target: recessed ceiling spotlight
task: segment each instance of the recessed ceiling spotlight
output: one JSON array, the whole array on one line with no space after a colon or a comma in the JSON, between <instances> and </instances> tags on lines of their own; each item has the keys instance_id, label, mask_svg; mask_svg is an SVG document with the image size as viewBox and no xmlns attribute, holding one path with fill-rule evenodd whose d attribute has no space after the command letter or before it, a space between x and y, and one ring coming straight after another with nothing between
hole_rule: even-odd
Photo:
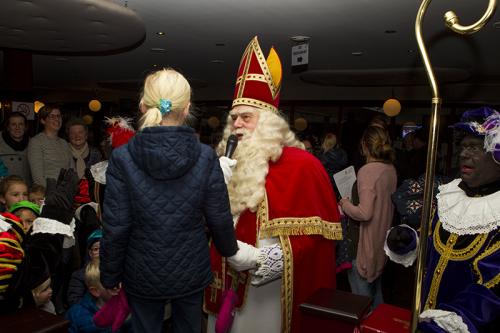
<instances>
[{"instance_id":1,"label":"recessed ceiling spotlight","mask_svg":"<svg viewBox=\"0 0 500 333\"><path fill-rule=\"evenodd\" d=\"M157 64L153 64L153 68L154 66L155 68L159 66Z\"/></svg>"},{"instance_id":2,"label":"recessed ceiling spotlight","mask_svg":"<svg viewBox=\"0 0 500 333\"><path fill-rule=\"evenodd\" d=\"M354 56L362 56L363 54L363 52L361 51L355 51L350 53Z\"/></svg>"},{"instance_id":3,"label":"recessed ceiling spotlight","mask_svg":"<svg viewBox=\"0 0 500 333\"><path fill-rule=\"evenodd\" d=\"M159 36L164 36L165 34L165 32L161 31L159 31L155 33Z\"/></svg>"},{"instance_id":4,"label":"recessed ceiling spotlight","mask_svg":"<svg viewBox=\"0 0 500 333\"><path fill-rule=\"evenodd\" d=\"M412 49L408 49L408 53L411 54L412 54L416 51Z\"/></svg>"},{"instance_id":5,"label":"recessed ceiling spotlight","mask_svg":"<svg viewBox=\"0 0 500 333\"><path fill-rule=\"evenodd\" d=\"M389 30L385 30L384 33L389 34L393 34L397 32L398 31L391 29L387 29Z\"/></svg>"},{"instance_id":6,"label":"recessed ceiling spotlight","mask_svg":"<svg viewBox=\"0 0 500 333\"><path fill-rule=\"evenodd\" d=\"M220 64L224 63L224 60L216 59L214 59L210 61L211 63Z\"/></svg>"},{"instance_id":7,"label":"recessed ceiling spotlight","mask_svg":"<svg viewBox=\"0 0 500 333\"><path fill-rule=\"evenodd\" d=\"M298 36L293 36L289 38L294 42L300 43L309 41L312 38L308 36L296 35Z\"/></svg>"},{"instance_id":8,"label":"recessed ceiling spotlight","mask_svg":"<svg viewBox=\"0 0 500 333\"><path fill-rule=\"evenodd\" d=\"M499 29L500 29L500 21L495 22L493 24L494 28Z\"/></svg>"},{"instance_id":9,"label":"recessed ceiling spotlight","mask_svg":"<svg viewBox=\"0 0 500 333\"><path fill-rule=\"evenodd\" d=\"M152 52L159 53L163 53L167 51L163 48L151 48L150 51Z\"/></svg>"}]
</instances>

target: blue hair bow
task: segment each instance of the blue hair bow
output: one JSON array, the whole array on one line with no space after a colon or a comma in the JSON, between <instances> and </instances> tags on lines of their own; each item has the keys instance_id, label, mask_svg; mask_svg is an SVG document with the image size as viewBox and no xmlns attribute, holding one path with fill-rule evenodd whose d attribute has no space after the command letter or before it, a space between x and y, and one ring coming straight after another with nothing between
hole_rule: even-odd
<instances>
[{"instance_id":1,"label":"blue hair bow","mask_svg":"<svg viewBox=\"0 0 500 333\"><path fill-rule=\"evenodd\" d=\"M159 108L161 114L164 115L170 112L171 110L172 103L170 100L166 99L160 99L160 103Z\"/></svg>"}]
</instances>

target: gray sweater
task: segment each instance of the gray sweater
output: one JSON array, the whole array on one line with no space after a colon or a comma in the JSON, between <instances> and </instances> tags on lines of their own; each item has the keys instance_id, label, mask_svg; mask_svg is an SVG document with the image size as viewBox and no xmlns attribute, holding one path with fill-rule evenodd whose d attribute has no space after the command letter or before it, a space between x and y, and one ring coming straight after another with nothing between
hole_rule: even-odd
<instances>
[{"instance_id":1,"label":"gray sweater","mask_svg":"<svg viewBox=\"0 0 500 333\"><path fill-rule=\"evenodd\" d=\"M52 178L57 179L59 172L61 168L74 168L74 162L70 150L68 142L58 137L52 138L48 137L43 131L30 140L28 147L28 158L32 175L33 183L46 186L46 178Z\"/></svg>"}]
</instances>

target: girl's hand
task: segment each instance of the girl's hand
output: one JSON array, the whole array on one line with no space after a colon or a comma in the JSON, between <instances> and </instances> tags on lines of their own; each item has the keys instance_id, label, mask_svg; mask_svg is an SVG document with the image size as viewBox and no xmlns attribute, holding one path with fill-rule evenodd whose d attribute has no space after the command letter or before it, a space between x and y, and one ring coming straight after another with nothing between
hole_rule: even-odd
<instances>
[{"instance_id":1,"label":"girl's hand","mask_svg":"<svg viewBox=\"0 0 500 333\"><path fill-rule=\"evenodd\" d=\"M350 198L348 197L344 198L342 198L339 203L340 207L344 207L342 206L347 202L351 203L350 202Z\"/></svg>"}]
</instances>

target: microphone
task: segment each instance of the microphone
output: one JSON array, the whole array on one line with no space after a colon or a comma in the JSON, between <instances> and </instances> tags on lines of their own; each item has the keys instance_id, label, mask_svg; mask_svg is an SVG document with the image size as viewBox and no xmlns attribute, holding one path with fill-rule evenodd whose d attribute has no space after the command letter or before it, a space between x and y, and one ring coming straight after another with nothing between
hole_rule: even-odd
<instances>
[{"instance_id":1,"label":"microphone","mask_svg":"<svg viewBox=\"0 0 500 333\"><path fill-rule=\"evenodd\" d=\"M225 156L229 158L231 158L236 148L238 143L238 139L236 135L232 134L228 137L228 138L226 146Z\"/></svg>"}]
</instances>

